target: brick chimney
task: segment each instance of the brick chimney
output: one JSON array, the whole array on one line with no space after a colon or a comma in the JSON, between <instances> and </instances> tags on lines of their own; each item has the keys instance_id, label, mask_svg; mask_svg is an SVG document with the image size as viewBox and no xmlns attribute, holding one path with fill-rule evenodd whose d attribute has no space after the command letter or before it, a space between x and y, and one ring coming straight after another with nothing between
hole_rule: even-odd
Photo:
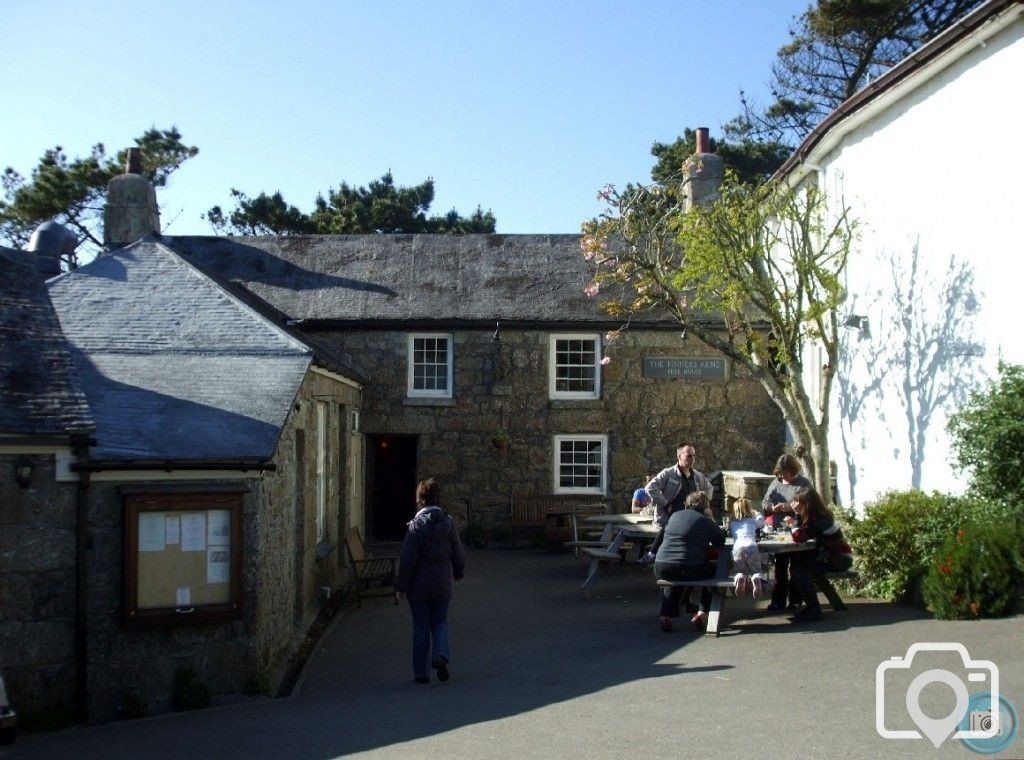
<instances>
[{"instance_id":1,"label":"brick chimney","mask_svg":"<svg viewBox=\"0 0 1024 760\"><path fill-rule=\"evenodd\" d=\"M706 206L718 198L724 177L724 163L720 156L711 152L709 128L700 126L696 131L696 152L685 161L683 168L684 185L683 190L683 211L688 211L696 205Z\"/></svg>"},{"instance_id":2,"label":"brick chimney","mask_svg":"<svg viewBox=\"0 0 1024 760\"><path fill-rule=\"evenodd\" d=\"M159 213L154 187L141 173L141 154L139 148L128 148L125 173L112 178L108 185L108 196L104 216L104 245L108 250L123 247L147 235L160 233Z\"/></svg>"}]
</instances>

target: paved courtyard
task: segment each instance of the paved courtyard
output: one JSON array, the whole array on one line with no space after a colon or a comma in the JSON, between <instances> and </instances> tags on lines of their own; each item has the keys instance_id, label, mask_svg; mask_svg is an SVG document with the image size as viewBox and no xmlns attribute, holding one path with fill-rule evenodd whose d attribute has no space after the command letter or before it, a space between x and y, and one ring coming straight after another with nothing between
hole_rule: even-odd
<instances>
[{"instance_id":1,"label":"paved courtyard","mask_svg":"<svg viewBox=\"0 0 1024 760\"><path fill-rule=\"evenodd\" d=\"M791 757L796 752L813 757L977 757L953 738L936 748L926 740L883 740L875 730L875 671L880 662L901 655L915 642L960 642L975 659L991 660L998 667L1001 693L1020 710L1024 707L1024 617L974 622L939 622L912 608L854 599L845 613L827 613L824 623L795 628L785 616L768 614L748 600L729 600L722 637L702 637L685 628L666 635L658 629L656 593L650 571L637 566L610 567L587 599L579 592L587 564L569 555L483 549L469 552L467 578L457 586L451 614L453 657L451 682L413 685L408 608L380 599L344 609L329 628L292 698L254 701L213 709L75 729L42 736L21 736L0 758L398 757L535 758ZM955 669L951 658L936 654L915 661L910 669L891 670L885 693L886 727L913 729L904 699L911 679L928 667ZM939 684L922 691L920 707L935 719L952 712L952 691ZM1024 742L1019 738L996 757L1024 757Z\"/></svg>"}]
</instances>

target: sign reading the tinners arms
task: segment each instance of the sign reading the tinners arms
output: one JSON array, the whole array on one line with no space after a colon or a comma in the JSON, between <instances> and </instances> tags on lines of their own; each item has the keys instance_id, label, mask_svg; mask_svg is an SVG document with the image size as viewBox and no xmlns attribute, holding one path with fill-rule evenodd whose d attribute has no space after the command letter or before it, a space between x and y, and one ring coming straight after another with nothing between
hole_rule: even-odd
<instances>
[{"instance_id":1,"label":"sign reading the tinners arms","mask_svg":"<svg viewBox=\"0 0 1024 760\"><path fill-rule=\"evenodd\" d=\"M643 376L650 378L679 378L709 380L726 380L728 373L727 359L721 358L699 357L644 357Z\"/></svg>"}]
</instances>

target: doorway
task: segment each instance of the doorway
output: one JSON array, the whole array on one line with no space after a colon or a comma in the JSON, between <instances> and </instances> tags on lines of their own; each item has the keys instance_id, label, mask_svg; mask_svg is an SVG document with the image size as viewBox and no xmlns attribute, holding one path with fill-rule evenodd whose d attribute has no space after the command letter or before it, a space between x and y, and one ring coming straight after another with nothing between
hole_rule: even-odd
<instances>
[{"instance_id":1,"label":"doorway","mask_svg":"<svg viewBox=\"0 0 1024 760\"><path fill-rule=\"evenodd\" d=\"M369 513L370 541L400 541L404 537L407 523L416 512L415 499L418 436L404 435L370 435L367 460L369 487Z\"/></svg>"}]
</instances>

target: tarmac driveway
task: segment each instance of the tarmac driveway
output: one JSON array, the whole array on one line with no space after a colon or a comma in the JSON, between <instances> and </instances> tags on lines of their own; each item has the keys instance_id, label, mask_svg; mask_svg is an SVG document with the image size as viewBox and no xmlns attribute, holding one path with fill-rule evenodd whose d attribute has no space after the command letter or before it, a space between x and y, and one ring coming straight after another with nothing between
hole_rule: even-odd
<instances>
[{"instance_id":1,"label":"tarmac driveway","mask_svg":"<svg viewBox=\"0 0 1024 760\"><path fill-rule=\"evenodd\" d=\"M534 758L793 757L974 757L958 740L947 739L937 748L926 740L883 739L875 730L876 670L880 663L905 654L913 642L959 642L973 658L992 661L998 668L1001 693L1020 710L1024 707L1024 618L969 622L936 622L918 609L854 599L845 613L826 612L825 621L800 628L746 600L729 600L723 635L714 639L683 628L666 635L657 626L656 590L650 571L637 566L610 567L587 599L580 591L587 563L567 555L485 549L468 553L467 578L457 585L451 612L452 680L414 686L411 667L411 622L406 606L379 599L346 609L331 624L292 697L21 738L0 757L205 758L263 757ZM911 680L928 668L945 668L964 678L962 665L944 653L926 653L906 668L887 669L884 694L886 728L913 729L905 699ZM953 711L953 690L938 682L925 687L918 702L924 714L937 719ZM1020 736L995 757L1024 757Z\"/></svg>"}]
</instances>

